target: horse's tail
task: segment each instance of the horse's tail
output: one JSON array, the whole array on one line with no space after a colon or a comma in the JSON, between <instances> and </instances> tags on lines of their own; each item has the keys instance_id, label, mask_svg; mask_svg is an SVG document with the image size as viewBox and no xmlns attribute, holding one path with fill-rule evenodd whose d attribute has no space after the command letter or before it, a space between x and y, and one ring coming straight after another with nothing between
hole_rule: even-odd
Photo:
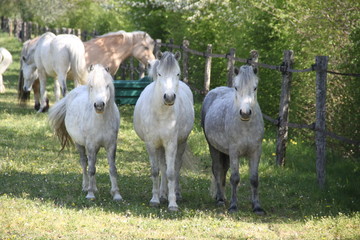
<instances>
[{"instance_id":1,"label":"horse's tail","mask_svg":"<svg viewBox=\"0 0 360 240\"><path fill-rule=\"evenodd\" d=\"M66 147L70 147L68 146L73 145L73 142L67 130L65 125L66 107L66 96L59 101L54 104L49 110L48 119L50 127L54 130L55 134L58 138L60 140L61 146L62 147L60 151L61 151Z\"/></svg>"},{"instance_id":2,"label":"horse's tail","mask_svg":"<svg viewBox=\"0 0 360 240\"><path fill-rule=\"evenodd\" d=\"M79 84L84 85L87 83L87 73L85 55L85 49L84 45L80 39L76 37L74 41L69 45L70 56L71 62L71 71L73 75L75 83L75 86Z\"/></svg>"}]
</instances>

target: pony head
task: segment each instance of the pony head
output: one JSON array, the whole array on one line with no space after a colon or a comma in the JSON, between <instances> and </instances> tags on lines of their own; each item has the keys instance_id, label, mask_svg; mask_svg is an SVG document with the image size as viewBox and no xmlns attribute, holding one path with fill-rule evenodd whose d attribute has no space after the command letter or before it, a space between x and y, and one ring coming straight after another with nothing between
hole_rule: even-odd
<instances>
[{"instance_id":1,"label":"pony head","mask_svg":"<svg viewBox=\"0 0 360 240\"><path fill-rule=\"evenodd\" d=\"M240 69L235 69L236 75L233 80L233 84L235 91L235 103L239 111L241 121L249 121L253 112L253 108L257 102L257 94L258 78L254 72L252 66L245 65L240 67Z\"/></svg>"},{"instance_id":2,"label":"pony head","mask_svg":"<svg viewBox=\"0 0 360 240\"><path fill-rule=\"evenodd\" d=\"M133 49L133 56L143 63L146 67L149 62L150 61L155 59L153 52L155 45L155 41L151 38L149 34L142 32L138 31L140 32L133 32L133 40L134 44Z\"/></svg>"},{"instance_id":3,"label":"pony head","mask_svg":"<svg viewBox=\"0 0 360 240\"><path fill-rule=\"evenodd\" d=\"M177 52L174 54L170 52L166 52L162 53L160 51L156 53L156 60L151 62L152 63L149 69L149 76L153 78L156 87L160 92L163 99L164 104L170 106L174 104L175 102L177 90L178 90L180 73L180 68L178 62L180 58L180 52Z\"/></svg>"},{"instance_id":4,"label":"pony head","mask_svg":"<svg viewBox=\"0 0 360 240\"><path fill-rule=\"evenodd\" d=\"M21 61L21 71L23 72L24 82L23 88L24 92L28 92L31 91L34 81L39 78L38 71L34 61L34 51L31 51L30 53L25 56L22 56Z\"/></svg>"},{"instance_id":5,"label":"pony head","mask_svg":"<svg viewBox=\"0 0 360 240\"><path fill-rule=\"evenodd\" d=\"M89 95L90 100L93 104L95 111L100 114L104 112L108 104L112 104L114 101L114 95L115 91L114 89L113 80L109 72L109 68L105 68L101 65L97 64L98 65L91 65L89 69L88 80L88 84L87 82L88 87Z\"/></svg>"}]
</instances>

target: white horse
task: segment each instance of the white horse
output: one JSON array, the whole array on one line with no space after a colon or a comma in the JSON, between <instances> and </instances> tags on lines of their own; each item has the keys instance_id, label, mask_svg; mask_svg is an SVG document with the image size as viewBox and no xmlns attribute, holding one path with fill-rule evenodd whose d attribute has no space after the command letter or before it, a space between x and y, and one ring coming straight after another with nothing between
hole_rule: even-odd
<instances>
[{"instance_id":1,"label":"white horse","mask_svg":"<svg viewBox=\"0 0 360 240\"><path fill-rule=\"evenodd\" d=\"M0 50L0 93L4 93L5 91L5 87L3 83L3 74L7 69L12 62L12 56L10 52L5 48L1 47Z\"/></svg>"},{"instance_id":2,"label":"white horse","mask_svg":"<svg viewBox=\"0 0 360 240\"><path fill-rule=\"evenodd\" d=\"M193 96L191 91L187 85L179 80L180 70L178 62L180 55L179 53L173 54L169 52L162 53L158 52L155 60L149 71L149 75L155 80L147 86L141 94L136 104L134 111L134 127L138 136L145 142L149 156L151 165L151 172L153 180L152 197L150 201L150 206L159 206L161 200L169 200L168 210L172 211L178 211L178 204L175 202L181 198L179 182L180 169L182 164L182 157L185 150L188 136L192 129L194 121ZM161 185L159 179L159 169L161 172Z\"/></svg>"},{"instance_id":3,"label":"white horse","mask_svg":"<svg viewBox=\"0 0 360 240\"><path fill-rule=\"evenodd\" d=\"M73 78L75 81L75 86L86 83L86 74L87 76L85 57L85 49L83 43L77 36L69 34L65 34L57 36L50 32L47 32L40 37L36 44L29 47L27 55L22 57L22 69L24 77L24 85L23 87L25 92L30 91L34 81L37 80L37 74L40 82L40 108L38 112L42 112L46 106L46 81L47 77L55 77L55 96L57 102L60 98L60 87L61 85L62 95L65 96L67 90L66 81L67 77Z\"/></svg>"},{"instance_id":4,"label":"white horse","mask_svg":"<svg viewBox=\"0 0 360 240\"><path fill-rule=\"evenodd\" d=\"M257 96L256 92L258 84L258 79L251 66L242 66L233 81L234 88L226 87L219 87L212 90L208 93L204 100L202 108L202 125L209 147L210 152L212 159L212 168L214 179L216 199L218 205L225 205L225 186L227 169L231 168L231 175L230 180L232 188L232 193L229 211L232 212L237 211L237 188L240 181L239 168L239 157L249 157L250 179L252 194L252 206L255 213L261 215L266 212L261 208L258 195L258 167L261 154L264 129L263 117L257 100Z\"/></svg>"},{"instance_id":5,"label":"white horse","mask_svg":"<svg viewBox=\"0 0 360 240\"><path fill-rule=\"evenodd\" d=\"M103 68L100 64L92 67L88 77L88 81L87 85L79 86L71 91L63 98L50 108L49 113L49 122L61 142L62 149L67 145L74 142L80 155L80 160L83 171L83 177L82 190L88 192L86 198L91 199L95 198L94 192L97 191L95 176L96 156L101 146L106 149L110 175L111 185L111 192L114 200L122 200L117 183L117 170L115 164L115 159L119 126L120 126L120 114L115 103L115 97L113 80L107 69Z\"/></svg>"}]
</instances>

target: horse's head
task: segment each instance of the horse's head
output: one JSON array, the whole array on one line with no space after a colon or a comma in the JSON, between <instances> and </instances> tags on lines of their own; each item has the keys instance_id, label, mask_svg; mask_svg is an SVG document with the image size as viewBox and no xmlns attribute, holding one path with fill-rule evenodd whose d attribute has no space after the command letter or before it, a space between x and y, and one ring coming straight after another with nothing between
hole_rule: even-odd
<instances>
[{"instance_id":1,"label":"horse's head","mask_svg":"<svg viewBox=\"0 0 360 240\"><path fill-rule=\"evenodd\" d=\"M21 71L23 72L24 82L23 88L24 92L28 92L31 91L34 81L39 78L38 73L38 71L34 61L33 56L29 55L25 56L22 56L21 61Z\"/></svg>"},{"instance_id":2,"label":"horse's head","mask_svg":"<svg viewBox=\"0 0 360 240\"><path fill-rule=\"evenodd\" d=\"M105 68L101 65L97 64L98 65L91 65L89 69L88 80L88 84L89 96L90 100L93 104L96 113L103 113L105 110L108 104L112 104L114 101L114 94L115 90L114 89L113 80L109 72L109 68Z\"/></svg>"},{"instance_id":3,"label":"horse's head","mask_svg":"<svg viewBox=\"0 0 360 240\"><path fill-rule=\"evenodd\" d=\"M174 104L179 84L180 68L178 62L180 55L179 51L174 54L170 52L157 52L156 54L157 60L152 61L152 65L149 70L149 76L152 77L155 82L155 86L160 93L163 99L164 104L170 106Z\"/></svg>"},{"instance_id":4,"label":"horse's head","mask_svg":"<svg viewBox=\"0 0 360 240\"><path fill-rule=\"evenodd\" d=\"M143 32L134 32L133 35L133 41L134 43L132 55L140 61L146 66L148 65L149 61L151 61L155 59L153 52L155 46L155 42L147 33Z\"/></svg>"},{"instance_id":5,"label":"horse's head","mask_svg":"<svg viewBox=\"0 0 360 240\"><path fill-rule=\"evenodd\" d=\"M242 121L246 121L250 120L253 112L253 108L257 102L257 94L258 78L254 72L252 66L245 65L240 67L240 69L235 69L236 76L233 81L233 85L236 93L235 96L235 103L239 111L240 117Z\"/></svg>"}]
</instances>

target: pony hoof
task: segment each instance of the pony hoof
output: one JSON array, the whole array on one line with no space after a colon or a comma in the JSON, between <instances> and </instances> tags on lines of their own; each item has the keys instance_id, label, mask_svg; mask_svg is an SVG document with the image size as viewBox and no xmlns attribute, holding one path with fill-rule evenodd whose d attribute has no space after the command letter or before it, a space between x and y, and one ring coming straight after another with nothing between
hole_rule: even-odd
<instances>
[{"instance_id":1,"label":"pony hoof","mask_svg":"<svg viewBox=\"0 0 360 240\"><path fill-rule=\"evenodd\" d=\"M225 206L225 201L221 200L220 200L216 202L216 206L221 207Z\"/></svg>"},{"instance_id":2,"label":"pony hoof","mask_svg":"<svg viewBox=\"0 0 360 240\"><path fill-rule=\"evenodd\" d=\"M122 201L123 200L122 196L118 193L114 195L113 200L116 201Z\"/></svg>"},{"instance_id":3,"label":"pony hoof","mask_svg":"<svg viewBox=\"0 0 360 240\"><path fill-rule=\"evenodd\" d=\"M235 206L233 206L229 208L228 211L231 215L231 213L236 213L238 210L239 209Z\"/></svg>"},{"instance_id":4,"label":"pony hoof","mask_svg":"<svg viewBox=\"0 0 360 240\"><path fill-rule=\"evenodd\" d=\"M95 196L93 192L88 192L87 197L86 195L86 199L90 200L94 200L95 198Z\"/></svg>"},{"instance_id":5,"label":"pony hoof","mask_svg":"<svg viewBox=\"0 0 360 240\"><path fill-rule=\"evenodd\" d=\"M266 213L262 208L258 207L254 209L253 208L253 212L257 215L262 216L266 215Z\"/></svg>"},{"instance_id":6,"label":"pony hoof","mask_svg":"<svg viewBox=\"0 0 360 240\"><path fill-rule=\"evenodd\" d=\"M177 206L170 206L172 207L168 207L168 210L171 212L177 212L179 210Z\"/></svg>"},{"instance_id":7,"label":"pony hoof","mask_svg":"<svg viewBox=\"0 0 360 240\"><path fill-rule=\"evenodd\" d=\"M156 208L160 207L160 203L158 202L151 202L150 200L150 206Z\"/></svg>"},{"instance_id":8,"label":"pony hoof","mask_svg":"<svg viewBox=\"0 0 360 240\"><path fill-rule=\"evenodd\" d=\"M167 202L167 198L165 197L160 197L160 203L161 203L163 204Z\"/></svg>"}]
</instances>

